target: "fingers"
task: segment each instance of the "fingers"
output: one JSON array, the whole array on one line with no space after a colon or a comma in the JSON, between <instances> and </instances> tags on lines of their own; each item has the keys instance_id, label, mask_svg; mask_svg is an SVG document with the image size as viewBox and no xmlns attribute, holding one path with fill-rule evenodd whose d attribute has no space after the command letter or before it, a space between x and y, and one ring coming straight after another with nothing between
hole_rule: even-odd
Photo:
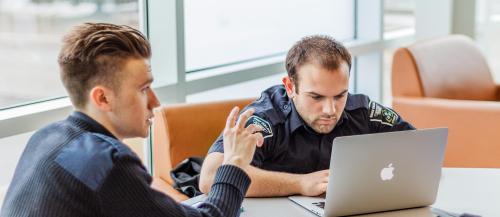
<instances>
[{"instance_id":1,"label":"fingers","mask_svg":"<svg viewBox=\"0 0 500 217\"><path fill-rule=\"evenodd\" d=\"M325 176L329 176L329 170L322 170L314 172L310 173L312 174L316 174L316 176L321 176L321 177Z\"/></svg>"},{"instance_id":2,"label":"fingers","mask_svg":"<svg viewBox=\"0 0 500 217\"><path fill-rule=\"evenodd\" d=\"M320 170L322 171L318 171L318 176L319 174L318 180L319 182L324 183L328 183L329 179L329 170Z\"/></svg>"},{"instance_id":3,"label":"fingers","mask_svg":"<svg viewBox=\"0 0 500 217\"><path fill-rule=\"evenodd\" d=\"M251 108L247 110L241 114L238 120L237 125L236 127L241 130L244 129L244 126L247 121L252 114L253 114L254 110L255 109Z\"/></svg>"},{"instance_id":4,"label":"fingers","mask_svg":"<svg viewBox=\"0 0 500 217\"><path fill-rule=\"evenodd\" d=\"M329 175L329 170L323 170L323 176L324 174L327 178Z\"/></svg>"},{"instance_id":5,"label":"fingers","mask_svg":"<svg viewBox=\"0 0 500 217\"><path fill-rule=\"evenodd\" d=\"M326 171L324 175L324 177L323 181L327 183L329 182L329 171Z\"/></svg>"},{"instance_id":6,"label":"fingers","mask_svg":"<svg viewBox=\"0 0 500 217\"><path fill-rule=\"evenodd\" d=\"M321 183L317 183L315 193L316 191L316 193L315 197L316 196L323 194L326 192L328 186L328 182L319 182Z\"/></svg>"},{"instance_id":7,"label":"fingers","mask_svg":"<svg viewBox=\"0 0 500 217\"><path fill-rule=\"evenodd\" d=\"M261 147L263 145L264 139L261 133L257 132L258 133L254 133L250 135L255 142L255 144L257 147Z\"/></svg>"},{"instance_id":8,"label":"fingers","mask_svg":"<svg viewBox=\"0 0 500 217\"><path fill-rule=\"evenodd\" d=\"M256 143L257 147L261 147L263 143L264 139L262 133L261 134L262 128L262 127L258 125L254 124L250 124L246 129L249 134L251 134L251 135L255 141L255 145Z\"/></svg>"},{"instance_id":9,"label":"fingers","mask_svg":"<svg viewBox=\"0 0 500 217\"><path fill-rule=\"evenodd\" d=\"M252 134L262 131L262 128L258 125L254 124L250 124L246 129L248 133Z\"/></svg>"},{"instance_id":10,"label":"fingers","mask_svg":"<svg viewBox=\"0 0 500 217\"><path fill-rule=\"evenodd\" d=\"M237 115L239 111L239 109L237 106L233 108L230 113L226 121L226 124L225 129L229 129L233 127L235 124Z\"/></svg>"},{"instance_id":11,"label":"fingers","mask_svg":"<svg viewBox=\"0 0 500 217\"><path fill-rule=\"evenodd\" d=\"M318 184L320 185L318 186L321 192L320 194L324 193L325 192L326 192L328 184L329 183L320 183L322 184Z\"/></svg>"},{"instance_id":12,"label":"fingers","mask_svg":"<svg viewBox=\"0 0 500 217\"><path fill-rule=\"evenodd\" d=\"M262 147L263 143L264 143L264 139L262 134L260 133L258 133L253 136L258 137L256 138L257 140L257 144L256 142L257 147Z\"/></svg>"},{"instance_id":13,"label":"fingers","mask_svg":"<svg viewBox=\"0 0 500 217\"><path fill-rule=\"evenodd\" d=\"M324 183L328 183L329 179L329 177L327 176L323 178L320 180Z\"/></svg>"},{"instance_id":14,"label":"fingers","mask_svg":"<svg viewBox=\"0 0 500 217\"><path fill-rule=\"evenodd\" d=\"M313 179L318 181L315 181L319 184L321 184L328 183L329 179L329 170L322 170L318 171L310 173L311 178L312 177L316 177Z\"/></svg>"}]
</instances>

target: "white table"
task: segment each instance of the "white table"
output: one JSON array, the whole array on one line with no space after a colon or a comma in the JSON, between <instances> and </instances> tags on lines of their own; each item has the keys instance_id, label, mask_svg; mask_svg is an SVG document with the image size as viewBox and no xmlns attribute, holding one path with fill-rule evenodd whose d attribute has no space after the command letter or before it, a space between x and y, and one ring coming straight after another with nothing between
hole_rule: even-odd
<instances>
[{"instance_id":1,"label":"white table","mask_svg":"<svg viewBox=\"0 0 500 217\"><path fill-rule=\"evenodd\" d=\"M431 206L454 213L467 213L479 215L487 217L500 217L500 169L482 169L448 168L444 168L442 174L436 203ZM292 202L285 197L277 198L245 198L243 204L244 212L239 216L244 217L263 217L267 216L274 217L315 217L315 215ZM390 212L382 214L370 215L371 216L427 216L419 214L422 208L418 210L410 210L411 214L407 215L403 215L399 213ZM428 208L425 208L428 214Z\"/></svg>"},{"instance_id":2,"label":"white table","mask_svg":"<svg viewBox=\"0 0 500 217\"><path fill-rule=\"evenodd\" d=\"M500 217L500 169L473 169L451 168L445 168L443 172L439 187L438 196L436 202L433 206L445 210L461 213L465 212L473 214L477 214L488 217Z\"/></svg>"}]
</instances>

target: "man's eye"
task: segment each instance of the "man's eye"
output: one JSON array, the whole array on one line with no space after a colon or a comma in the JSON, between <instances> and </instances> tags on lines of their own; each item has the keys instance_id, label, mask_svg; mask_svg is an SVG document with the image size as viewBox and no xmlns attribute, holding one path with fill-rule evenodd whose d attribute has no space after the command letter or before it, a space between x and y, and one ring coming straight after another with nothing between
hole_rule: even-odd
<instances>
[{"instance_id":1,"label":"man's eye","mask_svg":"<svg viewBox=\"0 0 500 217\"><path fill-rule=\"evenodd\" d=\"M335 99L342 99L345 95L346 94L341 94L343 95L335 96Z\"/></svg>"},{"instance_id":2,"label":"man's eye","mask_svg":"<svg viewBox=\"0 0 500 217\"><path fill-rule=\"evenodd\" d=\"M311 96L311 98L315 99L313 100L319 100L323 98L320 96Z\"/></svg>"}]
</instances>

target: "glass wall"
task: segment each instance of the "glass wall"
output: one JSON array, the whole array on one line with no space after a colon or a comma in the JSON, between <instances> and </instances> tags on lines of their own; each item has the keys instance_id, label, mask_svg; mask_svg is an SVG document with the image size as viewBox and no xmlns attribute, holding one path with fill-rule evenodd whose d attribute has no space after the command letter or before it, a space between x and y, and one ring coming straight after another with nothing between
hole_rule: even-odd
<instances>
[{"instance_id":1,"label":"glass wall","mask_svg":"<svg viewBox=\"0 0 500 217\"><path fill-rule=\"evenodd\" d=\"M497 83L500 83L500 39L500 1L492 0L476 0L476 11L475 38L484 55L486 56L491 69L495 79Z\"/></svg>"},{"instance_id":2,"label":"glass wall","mask_svg":"<svg viewBox=\"0 0 500 217\"><path fill-rule=\"evenodd\" d=\"M66 95L59 78L57 62L57 55L59 51L61 38L72 26L85 22L106 22L118 24L124 24L139 28L139 5L138 0L0 0L0 109L17 105L60 97Z\"/></svg>"},{"instance_id":3,"label":"glass wall","mask_svg":"<svg viewBox=\"0 0 500 217\"><path fill-rule=\"evenodd\" d=\"M389 39L395 38L406 35L410 35L415 33L415 16L416 0L384 0L384 13L383 17L384 25L384 38Z\"/></svg>"},{"instance_id":4,"label":"glass wall","mask_svg":"<svg viewBox=\"0 0 500 217\"><path fill-rule=\"evenodd\" d=\"M298 40L305 36L316 34L323 34L330 35L342 41L354 38L354 1L336 0L291 0L287 1L265 0L242 1L226 0L192 0L184 2L185 22L186 71L196 71L217 66L236 63L248 60L260 59L276 55L282 55Z\"/></svg>"}]
</instances>

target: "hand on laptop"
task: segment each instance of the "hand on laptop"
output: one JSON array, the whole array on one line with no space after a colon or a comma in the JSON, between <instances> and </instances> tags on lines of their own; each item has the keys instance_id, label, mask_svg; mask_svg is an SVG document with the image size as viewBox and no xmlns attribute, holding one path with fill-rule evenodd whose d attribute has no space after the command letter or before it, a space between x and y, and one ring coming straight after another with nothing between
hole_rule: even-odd
<instances>
[{"instance_id":1,"label":"hand on laptop","mask_svg":"<svg viewBox=\"0 0 500 217\"><path fill-rule=\"evenodd\" d=\"M326 190L328 183L329 174L329 170L323 170L315 172L301 175L299 183L301 187L301 195L308 196L317 196L326 192Z\"/></svg>"},{"instance_id":2,"label":"hand on laptop","mask_svg":"<svg viewBox=\"0 0 500 217\"><path fill-rule=\"evenodd\" d=\"M263 142L263 137L261 133L255 133L262 130L259 126L252 124L245 128L245 124L250 116L253 114L254 110L250 109L241 114L237 122L237 115L239 111L239 107L234 107L227 119L225 128L223 132L224 150L224 155L223 164L228 164L237 166L245 170L253 158L256 146L262 146Z\"/></svg>"}]
</instances>

